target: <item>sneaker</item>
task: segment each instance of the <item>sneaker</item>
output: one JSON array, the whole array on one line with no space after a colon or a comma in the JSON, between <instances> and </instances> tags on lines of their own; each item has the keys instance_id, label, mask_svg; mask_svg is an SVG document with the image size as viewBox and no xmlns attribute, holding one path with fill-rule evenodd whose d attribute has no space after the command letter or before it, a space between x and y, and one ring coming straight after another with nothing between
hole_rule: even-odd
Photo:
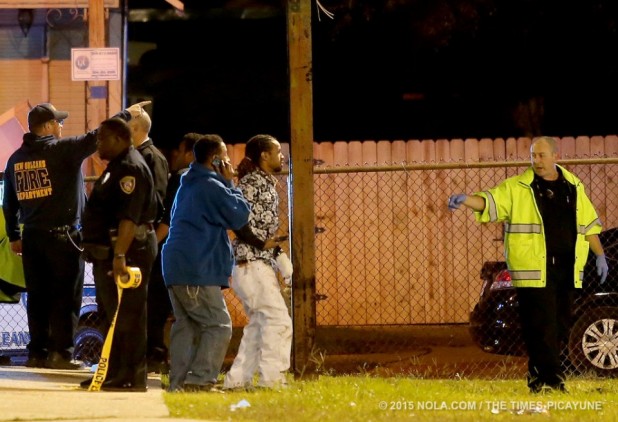
<instances>
[{"instance_id":1,"label":"sneaker","mask_svg":"<svg viewBox=\"0 0 618 422\"><path fill-rule=\"evenodd\" d=\"M83 369L83 363L75 360L67 359L57 352L51 352L46 362L46 367L51 369L70 370L74 370Z\"/></svg>"}]
</instances>

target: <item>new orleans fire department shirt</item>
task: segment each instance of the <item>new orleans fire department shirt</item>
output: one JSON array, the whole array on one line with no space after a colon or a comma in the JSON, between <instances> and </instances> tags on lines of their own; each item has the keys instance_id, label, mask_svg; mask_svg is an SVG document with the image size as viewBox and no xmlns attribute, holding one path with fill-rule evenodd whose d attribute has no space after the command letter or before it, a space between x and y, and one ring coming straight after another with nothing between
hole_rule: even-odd
<instances>
[{"instance_id":1,"label":"new orleans fire department shirt","mask_svg":"<svg viewBox=\"0 0 618 422\"><path fill-rule=\"evenodd\" d=\"M18 216L27 228L48 230L60 226L78 224L84 206L85 198L81 168L82 161L96 150L96 131L82 136L58 140L53 135L40 137L32 133L25 133L22 146L12 154L8 161L4 178L4 202L3 207L6 218L7 233L11 241L21 239Z\"/></svg>"}]
</instances>

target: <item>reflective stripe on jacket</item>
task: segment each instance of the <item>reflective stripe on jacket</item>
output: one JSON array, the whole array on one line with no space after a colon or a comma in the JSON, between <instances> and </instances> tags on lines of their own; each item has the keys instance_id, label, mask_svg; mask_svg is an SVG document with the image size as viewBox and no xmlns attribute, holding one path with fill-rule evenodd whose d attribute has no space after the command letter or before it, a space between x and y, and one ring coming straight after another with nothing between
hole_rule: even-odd
<instances>
[{"instance_id":1,"label":"reflective stripe on jacket","mask_svg":"<svg viewBox=\"0 0 618 422\"><path fill-rule=\"evenodd\" d=\"M483 211L474 213L477 221L482 223L491 222L505 222L505 232L504 241L506 261L515 287L546 287L546 247L544 227L531 184L534 178L534 170L530 167L521 174L507 179L494 188L474 194L485 199L486 205ZM576 288L582 288L583 272L588 255L589 245L584 236L601 233L602 225L595 209L585 192L584 184L573 174L562 167L558 166L562 171L564 178L576 187L576 213L577 235L575 250L575 265L573 273Z\"/></svg>"}]
</instances>

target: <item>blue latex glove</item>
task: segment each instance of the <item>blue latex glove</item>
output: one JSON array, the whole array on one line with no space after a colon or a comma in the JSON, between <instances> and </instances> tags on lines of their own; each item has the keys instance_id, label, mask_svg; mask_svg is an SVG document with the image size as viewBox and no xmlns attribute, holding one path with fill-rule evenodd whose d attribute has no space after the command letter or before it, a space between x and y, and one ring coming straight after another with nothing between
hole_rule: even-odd
<instances>
[{"instance_id":1,"label":"blue latex glove","mask_svg":"<svg viewBox=\"0 0 618 422\"><path fill-rule=\"evenodd\" d=\"M596 262L597 274L601 277L600 282L602 284L605 282L607 277L609 268L608 267L607 261L605 255L599 255L597 256L596 257Z\"/></svg>"},{"instance_id":2,"label":"blue latex glove","mask_svg":"<svg viewBox=\"0 0 618 422\"><path fill-rule=\"evenodd\" d=\"M468 195L462 194L454 194L449 197L448 204L448 208L452 210L458 209L461 205L466 199Z\"/></svg>"}]
</instances>

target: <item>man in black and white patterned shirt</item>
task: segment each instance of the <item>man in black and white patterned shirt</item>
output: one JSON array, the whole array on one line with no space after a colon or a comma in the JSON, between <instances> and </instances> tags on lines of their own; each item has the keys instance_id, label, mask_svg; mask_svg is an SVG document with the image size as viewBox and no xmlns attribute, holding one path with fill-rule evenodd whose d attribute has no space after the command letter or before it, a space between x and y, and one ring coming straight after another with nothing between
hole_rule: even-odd
<instances>
[{"instance_id":1,"label":"man in black and white patterned shirt","mask_svg":"<svg viewBox=\"0 0 618 422\"><path fill-rule=\"evenodd\" d=\"M277 181L273 175L281 171L283 156L280 143L271 135L256 135L247 142L245 156L238 168L239 187L252 207L248 224L240 230L235 231L236 237L233 244L236 260L232 275L232 287L237 297L241 300L249 320L245 327L238 353L230 370L225 376L224 389L251 389L254 373L258 374L257 386L268 388L287 386L285 371L289 370L292 336L292 322L285 302L281 293L275 267L275 259L280 250L274 237L279 227L279 218L278 214L279 200L276 188Z\"/></svg>"}]
</instances>

